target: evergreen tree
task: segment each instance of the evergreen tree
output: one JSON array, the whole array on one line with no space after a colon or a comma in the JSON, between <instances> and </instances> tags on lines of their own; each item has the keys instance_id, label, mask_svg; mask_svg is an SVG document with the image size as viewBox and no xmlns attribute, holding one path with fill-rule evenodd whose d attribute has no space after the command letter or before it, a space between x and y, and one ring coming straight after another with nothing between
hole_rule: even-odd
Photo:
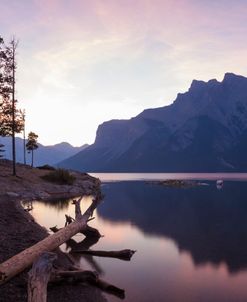
<instances>
[{"instance_id":1,"label":"evergreen tree","mask_svg":"<svg viewBox=\"0 0 247 302\"><path fill-rule=\"evenodd\" d=\"M0 108L0 136L10 136L12 135L13 127L14 125L14 131L15 133L19 133L23 131L24 125L24 121L22 113L22 111L16 108L17 101L14 102L14 110L15 120L13 124L12 117L13 116L12 111L13 109L11 100L5 99L1 101Z\"/></svg>"},{"instance_id":2,"label":"evergreen tree","mask_svg":"<svg viewBox=\"0 0 247 302\"><path fill-rule=\"evenodd\" d=\"M18 44L18 41L14 38L10 41L9 46L5 45L3 40L0 36L0 135L7 136L12 136L12 151L13 171L13 175L16 175L16 158L15 137L15 133L21 132L23 128L23 121L20 110L17 109L17 101L15 98L15 89L16 77L15 75L17 66L16 59L16 52Z\"/></svg>"},{"instance_id":3,"label":"evergreen tree","mask_svg":"<svg viewBox=\"0 0 247 302\"><path fill-rule=\"evenodd\" d=\"M5 69L6 75L6 79L7 87L11 101L11 105L12 125L11 133L12 139L12 151L13 171L13 175L16 175L16 158L15 137L15 119L16 115L15 114L16 102L17 102L15 98L15 87L16 79L15 74L17 66L16 59L16 51L18 44L18 42L14 37L10 42L9 46L6 46L5 50L6 54Z\"/></svg>"},{"instance_id":4,"label":"evergreen tree","mask_svg":"<svg viewBox=\"0 0 247 302\"><path fill-rule=\"evenodd\" d=\"M5 57L4 46L4 42L2 38L0 36L0 136L3 136L4 134L3 125L4 127L4 114L3 116L4 105L3 103L6 97L5 92L4 94L5 86L5 82L4 67Z\"/></svg>"},{"instance_id":5,"label":"evergreen tree","mask_svg":"<svg viewBox=\"0 0 247 302\"><path fill-rule=\"evenodd\" d=\"M31 163L32 168L33 166L34 158L33 154L34 150L36 150L38 147L37 138L38 140L38 135L33 132L30 132L28 135L28 140L26 146L26 147L30 154L30 151L32 156Z\"/></svg>"},{"instance_id":6,"label":"evergreen tree","mask_svg":"<svg viewBox=\"0 0 247 302\"><path fill-rule=\"evenodd\" d=\"M5 93L5 67L4 69L6 56L5 51L5 47L3 38L0 35L0 102L3 97L4 99Z\"/></svg>"},{"instance_id":7,"label":"evergreen tree","mask_svg":"<svg viewBox=\"0 0 247 302\"><path fill-rule=\"evenodd\" d=\"M4 145L0 143L0 158L4 157L3 156L3 154L2 153L6 151L2 148L4 148Z\"/></svg>"}]
</instances>

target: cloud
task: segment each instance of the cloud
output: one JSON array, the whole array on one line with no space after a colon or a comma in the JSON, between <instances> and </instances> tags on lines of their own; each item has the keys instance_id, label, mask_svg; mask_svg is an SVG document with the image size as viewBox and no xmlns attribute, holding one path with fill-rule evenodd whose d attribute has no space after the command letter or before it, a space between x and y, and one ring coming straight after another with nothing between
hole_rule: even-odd
<instances>
[{"instance_id":1,"label":"cloud","mask_svg":"<svg viewBox=\"0 0 247 302\"><path fill-rule=\"evenodd\" d=\"M0 27L5 40L14 33L20 40L18 60L18 97L22 106L27 108L31 126L37 128L41 139L50 143L66 140L81 143L93 141L97 125L107 119L131 117L146 108L166 105L175 99L177 93L187 90L193 78L208 80L212 78L222 78L226 70L245 75L246 69L243 64L247 54L246 36L247 32L246 20L247 8L246 1L242 0L231 1L227 0L210 1L202 0L87 0L33 0L13 1L1 0L1 14ZM69 125L68 130L63 127L65 119ZM54 121L52 111L56 112L56 125Z\"/></svg>"}]
</instances>

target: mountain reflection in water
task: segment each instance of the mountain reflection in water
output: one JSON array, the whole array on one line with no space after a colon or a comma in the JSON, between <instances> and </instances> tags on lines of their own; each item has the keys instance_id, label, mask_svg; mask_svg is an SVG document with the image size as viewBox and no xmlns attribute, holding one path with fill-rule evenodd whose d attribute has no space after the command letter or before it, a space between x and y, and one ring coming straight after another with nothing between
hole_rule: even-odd
<instances>
[{"instance_id":1,"label":"mountain reflection in water","mask_svg":"<svg viewBox=\"0 0 247 302\"><path fill-rule=\"evenodd\" d=\"M94 241L85 238L82 234L78 234L62 246L62 250L68 252L73 248L100 250L118 250L129 248L137 251L130 262L113 259L96 257L87 255L71 254L76 264L87 270L97 271L101 278L125 289L126 297L124 301L129 302L199 302L233 302L247 301L247 198L247 189L246 182L236 181L225 181L221 190L216 189L216 182L208 181L209 185L186 188L175 188L152 184L141 181L127 181L125 182L111 182L103 184L102 188L105 198L94 213L95 220L90 221L90 226L97 228L105 236ZM63 227L65 222L64 214L74 217L74 205L69 201L34 202L32 214L39 223L48 229L52 226ZM84 197L81 203L83 213L91 203L91 197ZM107 302L115 302L120 301L116 296L107 295Z\"/></svg>"},{"instance_id":2,"label":"mountain reflection in water","mask_svg":"<svg viewBox=\"0 0 247 302\"><path fill-rule=\"evenodd\" d=\"M214 182L207 186L202 186L184 189L172 188L140 182L115 182L117 183L105 184L102 189L105 195L105 203L97 208L98 216L110 221L123 222L127 221L136 226L145 234L168 237L175 241L179 251L188 251L191 255L195 265L199 265L209 262L214 265L218 265L223 262L227 265L227 269L231 273L247 268L247 187L245 182L225 182L223 190L217 190Z\"/></svg>"}]
</instances>

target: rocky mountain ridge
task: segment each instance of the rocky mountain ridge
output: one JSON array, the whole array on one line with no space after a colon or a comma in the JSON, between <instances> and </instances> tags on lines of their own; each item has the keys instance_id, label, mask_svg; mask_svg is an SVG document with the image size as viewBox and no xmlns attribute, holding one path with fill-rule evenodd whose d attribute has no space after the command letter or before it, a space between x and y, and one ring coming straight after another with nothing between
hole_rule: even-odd
<instances>
[{"instance_id":1,"label":"rocky mountain ridge","mask_svg":"<svg viewBox=\"0 0 247 302\"><path fill-rule=\"evenodd\" d=\"M171 105L159 108L145 110L135 117L129 120L114 120L106 122L98 127L95 143L77 154L59 164L64 167L93 172L207 172L230 171L247 171L247 161L245 157L247 147L247 78L230 73L226 73L222 83L214 79L207 82L193 80L188 92L178 94L176 99Z\"/></svg>"}]
</instances>

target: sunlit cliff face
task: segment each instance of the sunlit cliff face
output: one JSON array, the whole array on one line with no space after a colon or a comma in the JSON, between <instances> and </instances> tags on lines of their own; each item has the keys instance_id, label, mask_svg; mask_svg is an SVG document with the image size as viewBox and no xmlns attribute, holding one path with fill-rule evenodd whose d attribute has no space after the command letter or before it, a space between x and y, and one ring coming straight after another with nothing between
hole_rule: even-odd
<instances>
[{"instance_id":1,"label":"sunlit cliff face","mask_svg":"<svg viewBox=\"0 0 247 302\"><path fill-rule=\"evenodd\" d=\"M17 93L20 106L27 109L27 131L32 130L38 133L41 142L51 144L65 140L77 145L93 142L98 124L106 120L116 118L129 118L137 114L145 108L163 106L175 99L177 93L187 90L193 78L205 80L212 78L222 79L224 72L229 71L246 75L244 60L247 51L246 42L246 20L247 4L242 0L232 1L164 0L115 1L83 0L62 1L34 0L21 2L16 0L10 1L1 0L0 34L7 42L13 33L20 39L18 54L18 70Z\"/></svg>"}]
</instances>

